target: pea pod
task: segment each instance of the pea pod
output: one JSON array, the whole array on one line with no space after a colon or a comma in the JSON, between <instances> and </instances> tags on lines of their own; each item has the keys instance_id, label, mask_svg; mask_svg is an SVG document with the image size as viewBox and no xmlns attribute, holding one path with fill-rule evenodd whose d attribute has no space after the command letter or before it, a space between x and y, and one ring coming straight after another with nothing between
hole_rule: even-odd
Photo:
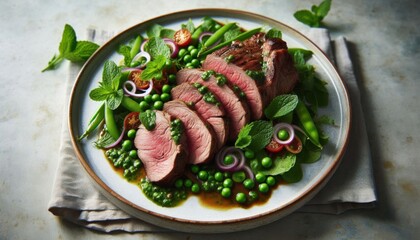
<instances>
[{"instance_id":1,"label":"pea pod","mask_svg":"<svg viewBox=\"0 0 420 240\"><path fill-rule=\"evenodd\" d=\"M139 104L135 101L129 97L125 96L124 96L121 102L121 105L128 110L132 112L140 112L141 110Z\"/></svg>"},{"instance_id":2,"label":"pea pod","mask_svg":"<svg viewBox=\"0 0 420 240\"><path fill-rule=\"evenodd\" d=\"M304 130L312 143L316 145L317 147L322 148L322 147L319 141L319 134L316 126L307 108L304 103L300 100L299 100L297 105L295 109L296 114Z\"/></svg>"},{"instance_id":3,"label":"pea pod","mask_svg":"<svg viewBox=\"0 0 420 240\"><path fill-rule=\"evenodd\" d=\"M137 36L137 37L134 42L130 51L130 56L132 60L138 53L139 53L142 40L141 36Z\"/></svg>"},{"instance_id":4,"label":"pea pod","mask_svg":"<svg viewBox=\"0 0 420 240\"><path fill-rule=\"evenodd\" d=\"M117 126L114 116L113 112L105 103L105 108L104 112L105 122L107 129L109 133L115 140L119 138L120 134L120 131Z\"/></svg>"},{"instance_id":5,"label":"pea pod","mask_svg":"<svg viewBox=\"0 0 420 240\"><path fill-rule=\"evenodd\" d=\"M255 34L261 31L261 28L256 28L248 31L244 32L240 34L234 38L230 40L219 44L212 48L199 53L199 56L205 56L210 53L219 49L230 44L234 41L243 41L249 38Z\"/></svg>"},{"instance_id":6,"label":"pea pod","mask_svg":"<svg viewBox=\"0 0 420 240\"><path fill-rule=\"evenodd\" d=\"M191 36L192 40L194 44L197 43L198 40L200 36L203 33L203 29L201 25L195 29Z\"/></svg>"},{"instance_id":7,"label":"pea pod","mask_svg":"<svg viewBox=\"0 0 420 240\"><path fill-rule=\"evenodd\" d=\"M106 104L102 104L101 106L94 115L89 122L87 130L78 138L79 141L86 137L97 128L104 118L104 105Z\"/></svg>"},{"instance_id":8,"label":"pea pod","mask_svg":"<svg viewBox=\"0 0 420 240\"><path fill-rule=\"evenodd\" d=\"M215 32L214 34L207 39L208 40L204 42L203 47L206 48L213 45L214 44L220 39L223 38L224 34L231 28L237 24L233 22L232 23L228 23L226 24Z\"/></svg>"}]
</instances>

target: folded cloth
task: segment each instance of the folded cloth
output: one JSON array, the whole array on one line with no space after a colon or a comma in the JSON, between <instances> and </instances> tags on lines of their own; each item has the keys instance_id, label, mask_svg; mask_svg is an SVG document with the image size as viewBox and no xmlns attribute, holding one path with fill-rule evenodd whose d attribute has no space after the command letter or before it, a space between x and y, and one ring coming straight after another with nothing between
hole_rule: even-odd
<instances>
[{"instance_id":1,"label":"folded cloth","mask_svg":"<svg viewBox=\"0 0 420 240\"><path fill-rule=\"evenodd\" d=\"M325 213L338 214L350 209L373 207L376 200L375 189L373 179L370 153L358 88L345 38L341 36L332 42L326 29L312 29L305 34L313 41L332 59L336 62L337 68L347 85L351 102L353 115L352 120L352 127L347 151L337 172L319 194L307 204L296 212ZM68 112L66 108L63 117L61 144L56 175L48 210L57 216L88 228L106 232L118 231L133 232L160 232L171 231L150 224L133 217L118 208L107 200L98 190L94 188L87 175L73 151L67 124ZM70 69L66 84L66 104L68 101L70 92L76 77L80 69L80 65L70 64ZM105 31L100 32L93 30L88 30L88 38L100 44L107 40L112 34Z\"/></svg>"}]
</instances>

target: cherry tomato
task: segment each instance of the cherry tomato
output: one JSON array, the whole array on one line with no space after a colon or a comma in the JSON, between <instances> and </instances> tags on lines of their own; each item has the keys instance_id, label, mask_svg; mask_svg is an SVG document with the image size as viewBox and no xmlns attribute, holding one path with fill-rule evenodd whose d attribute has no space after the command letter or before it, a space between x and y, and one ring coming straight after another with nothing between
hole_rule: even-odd
<instances>
[{"instance_id":1,"label":"cherry tomato","mask_svg":"<svg viewBox=\"0 0 420 240\"><path fill-rule=\"evenodd\" d=\"M186 29L181 29L177 31L176 31L174 35L174 40L176 44L180 47L184 47L188 46L191 42L192 40L191 33Z\"/></svg>"},{"instance_id":2,"label":"cherry tomato","mask_svg":"<svg viewBox=\"0 0 420 240\"><path fill-rule=\"evenodd\" d=\"M283 148L285 146L277 142L273 139L272 139L270 143L265 147L267 151L268 151L272 153L277 153L281 151Z\"/></svg>"},{"instance_id":3,"label":"cherry tomato","mask_svg":"<svg viewBox=\"0 0 420 240\"><path fill-rule=\"evenodd\" d=\"M302 145L302 141L295 135L295 136L292 142L287 145L285 145L286 149L291 153L296 154L301 152L303 147Z\"/></svg>"},{"instance_id":4,"label":"cherry tomato","mask_svg":"<svg viewBox=\"0 0 420 240\"><path fill-rule=\"evenodd\" d=\"M128 79L133 81L138 89L147 89L149 86L149 81L145 81L141 79L141 76L142 70L132 70L129 75L128 78Z\"/></svg>"},{"instance_id":5,"label":"cherry tomato","mask_svg":"<svg viewBox=\"0 0 420 240\"><path fill-rule=\"evenodd\" d=\"M126 130L127 131L131 129L137 129L139 126L140 125L139 114L138 112L130 112L129 115L128 113L124 119L124 127Z\"/></svg>"}]
</instances>

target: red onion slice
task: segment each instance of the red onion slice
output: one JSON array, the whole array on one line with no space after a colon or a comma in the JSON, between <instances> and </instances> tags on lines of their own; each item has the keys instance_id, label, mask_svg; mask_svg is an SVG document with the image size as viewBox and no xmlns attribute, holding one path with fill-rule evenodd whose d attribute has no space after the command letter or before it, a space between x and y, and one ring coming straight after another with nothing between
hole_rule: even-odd
<instances>
[{"instance_id":1,"label":"red onion slice","mask_svg":"<svg viewBox=\"0 0 420 240\"><path fill-rule=\"evenodd\" d=\"M144 63L137 67L138 68L144 68L146 65L151 59L151 57L149 53L143 51L139 52L135 57L134 55L133 61L140 60L141 58L145 58L147 60Z\"/></svg>"},{"instance_id":2,"label":"red onion slice","mask_svg":"<svg viewBox=\"0 0 420 240\"><path fill-rule=\"evenodd\" d=\"M199 42L203 42L204 38L204 37L211 36L215 33L209 32L204 32L200 34L199 38ZM213 47L220 43L221 39L220 39L212 45L207 48L211 48Z\"/></svg>"},{"instance_id":3,"label":"red onion slice","mask_svg":"<svg viewBox=\"0 0 420 240\"><path fill-rule=\"evenodd\" d=\"M245 165L243 168L243 169L247 175L249 179L253 179L252 180L254 179L254 174L250 167Z\"/></svg>"},{"instance_id":4,"label":"red onion slice","mask_svg":"<svg viewBox=\"0 0 420 240\"><path fill-rule=\"evenodd\" d=\"M273 137L275 140L277 142L284 145L291 143L293 141L295 134L293 127L290 124L286 123L279 123L274 126ZM289 136L289 138L285 140L280 140L278 137L278 132L283 129L284 129L288 132Z\"/></svg>"},{"instance_id":5,"label":"red onion slice","mask_svg":"<svg viewBox=\"0 0 420 240\"><path fill-rule=\"evenodd\" d=\"M226 171L233 171L231 172L237 171L243 168L245 164L245 157L242 151L241 150L234 147L226 147L219 152L216 157L216 164L219 169ZM231 155L233 157L234 161L232 164L226 165L222 162L227 155Z\"/></svg>"},{"instance_id":6,"label":"red onion slice","mask_svg":"<svg viewBox=\"0 0 420 240\"><path fill-rule=\"evenodd\" d=\"M149 82L149 86L147 89L143 90L138 90L142 92L140 93L136 93L137 88L134 82L130 80L126 80L128 81L124 82L123 87L124 93L132 97L138 98L146 96L150 94L153 89L153 82L151 79ZM131 85L131 89L126 88Z\"/></svg>"},{"instance_id":7,"label":"red onion slice","mask_svg":"<svg viewBox=\"0 0 420 240\"><path fill-rule=\"evenodd\" d=\"M122 140L125 134L125 128L123 127L122 131L118 139L114 142L104 147L105 150L109 150L108 149L116 147Z\"/></svg>"}]
</instances>

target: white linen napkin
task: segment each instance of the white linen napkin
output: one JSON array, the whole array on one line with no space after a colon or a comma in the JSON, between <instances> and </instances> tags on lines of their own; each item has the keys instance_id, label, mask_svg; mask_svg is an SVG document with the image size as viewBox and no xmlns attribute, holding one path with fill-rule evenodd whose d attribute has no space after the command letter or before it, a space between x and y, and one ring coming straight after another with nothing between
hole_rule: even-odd
<instances>
[{"instance_id":1,"label":"white linen napkin","mask_svg":"<svg viewBox=\"0 0 420 240\"><path fill-rule=\"evenodd\" d=\"M376 201L375 188L372 173L371 159L369 146L360 99L360 95L345 37L340 37L331 42L329 32L324 29L311 29L305 34L324 51L336 63L337 68L348 88L353 113L351 130L348 148L340 166L329 182L314 199L297 211L297 212L338 214L350 209L373 207ZM63 116L62 134L58 168L56 173L50 201L47 209L57 216L88 228L106 232L118 231L133 232L160 232L171 231L150 224L129 215L118 208L107 200L98 190L94 188L88 176L76 156L71 143L67 120L68 112L66 107ZM70 64L69 74L66 83L66 104L68 103L69 95L76 77L80 69L80 65ZM111 37L112 33L104 31L88 30L88 39L101 44Z\"/></svg>"}]
</instances>

